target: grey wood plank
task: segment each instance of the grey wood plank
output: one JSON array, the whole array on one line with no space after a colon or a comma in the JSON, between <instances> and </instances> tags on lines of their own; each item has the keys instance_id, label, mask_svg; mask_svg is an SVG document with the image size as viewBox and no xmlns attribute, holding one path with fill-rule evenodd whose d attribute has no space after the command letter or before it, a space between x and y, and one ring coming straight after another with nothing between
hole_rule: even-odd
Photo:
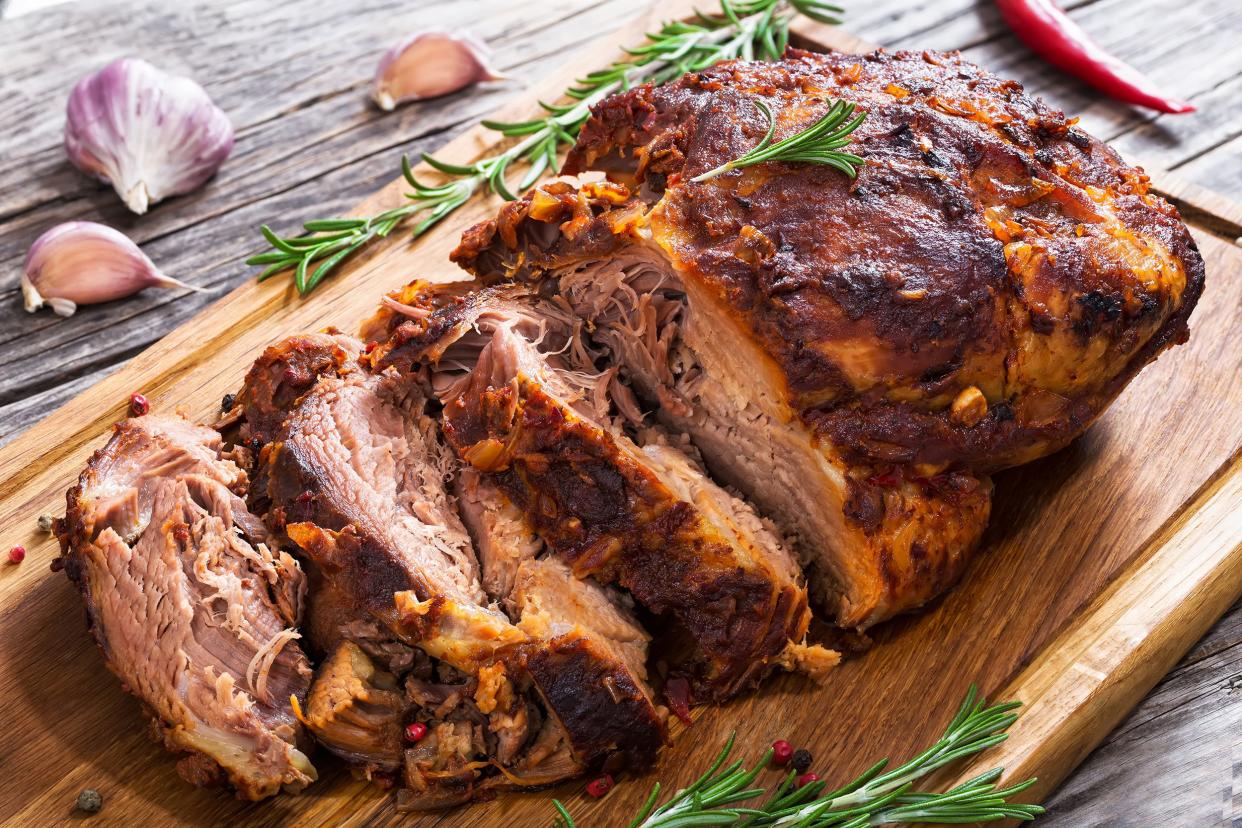
<instances>
[{"instance_id":1,"label":"grey wood plank","mask_svg":"<svg viewBox=\"0 0 1242 828\"><path fill-rule=\"evenodd\" d=\"M1047 804L1049 812L1038 824L1052 828L1083 828L1090 825L1135 828L1158 825L1179 826L1235 826L1242 817L1242 798L1235 798L1239 790L1242 751L1242 604L1221 620L1205 638L1056 793Z\"/></svg>"}]
</instances>

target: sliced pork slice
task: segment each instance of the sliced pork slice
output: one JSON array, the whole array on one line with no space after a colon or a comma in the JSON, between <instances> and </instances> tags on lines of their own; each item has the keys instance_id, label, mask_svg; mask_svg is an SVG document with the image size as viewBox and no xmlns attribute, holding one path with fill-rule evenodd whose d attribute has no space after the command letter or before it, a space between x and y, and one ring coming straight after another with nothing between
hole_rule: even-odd
<instances>
[{"instance_id":1,"label":"sliced pork slice","mask_svg":"<svg viewBox=\"0 0 1242 828\"><path fill-rule=\"evenodd\" d=\"M305 718L306 725L317 740L338 755L363 768L364 772L379 771L396 771L401 765L403 754L403 720L409 703L395 676L377 666L360 646L349 640L342 640L328 659L320 666L310 690Z\"/></svg>"},{"instance_id":2,"label":"sliced pork slice","mask_svg":"<svg viewBox=\"0 0 1242 828\"><path fill-rule=\"evenodd\" d=\"M230 410L226 411L219 427L241 422L239 444L266 444L276 434L294 403L312 387L321 374L336 371L342 366L347 366L360 352L361 342L330 328L325 332L293 335L268 346L250 368Z\"/></svg>"},{"instance_id":3,"label":"sliced pork slice","mask_svg":"<svg viewBox=\"0 0 1242 828\"><path fill-rule=\"evenodd\" d=\"M375 360L409 366L424 358L438 366L432 381L445 405L445 435L465 461L494 480L557 555L570 565L576 577L619 583L652 612L677 618L696 644L698 690L702 697L723 698L750 686L775 665L793 662L784 651L803 640L810 617L796 565L776 536L764 528L748 505L713 484L670 444L643 449L609 424L608 376L595 373L571 315L555 304L541 303L519 289L494 289L462 296L460 287L438 288L415 284L390 299L389 340L375 350ZM833 664L835 656L823 651L822 666Z\"/></svg>"},{"instance_id":4,"label":"sliced pork slice","mask_svg":"<svg viewBox=\"0 0 1242 828\"><path fill-rule=\"evenodd\" d=\"M638 762L651 756L660 744L667 713L654 704L646 667L650 637L634 617L632 602L621 592L588 579L578 580L561 560L545 554L545 547L524 517L490 479L467 467L460 472L458 490L462 515L477 543L484 581L492 598L501 602L518 628L544 645L529 650L526 665L553 716L557 716L579 756L616 755L618 764Z\"/></svg>"},{"instance_id":5,"label":"sliced pork slice","mask_svg":"<svg viewBox=\"0 0 1242 828\"><path fill-rule=\"evenodd\" d=\"M385 661L404 688L408 704L401 720L427 723L430 735L404 755L405 805L416 809L462 801L496 785L538 779L542 785L612 757L622 760L648 759L662 742L661 722L650 712L644 724L633 717L630 696L607 694L602 675L566 677L562 686L543 688L533 667L557 651L560 642L543 640L518 627L484 592L471 540L457 513L447 485L456 461L441 440L417 384L393 371L376 373L346 353L295 401L261 455L269 525L288 536L306 557L313 582L308 630L317 648L333 653L344 642L356 643L373 660ZM626 722L629 741L600 739L591 732L610 719ZM565 762L560 749L539 749L549 766L533 760L535 745L569 744L572 762ZM589 709L596 718L586 721L583 710L556 707L565 697ZM355 746L350 750L365 762L381 765ZM411 660L400 651L405 643L418 649ZM634 689L636 699L651 707L645 695ZM371 755L386 754L379 744ZM319 681L331 681L322 669Z\"/></svg>"},{"instance_id":6,"label":"sliced pork slice","mask_svg":"<svg viewBox=\"0 0 1242 828\"><path fill-rule=\"evenodd\" d=\"M287 534L315 565L316 583L310 626L317 646L331 650L339 633L318 615L321 598L334 608L329 621L336 620L342 606L378 619L392 629L399 626L392 595L406 590L416 593L419 601L437 601L437 621L454 626L455 634L437 645L425 640L420 645L443 647L439 654L467 673L494 658L501 650L520 642L503 613L487 606L470 540L450 502L444 479L453 457L439 444L435 422L422 411L424 401L418 390L387 377L370 374L355 363L340 376L326 374L293 408L264 456L270 501L269 522Z\"/></svg>"},{"instance_id":7,"label":"sliced pork slice","mask_svg":"<svg viewBox=\"0 0 1242 828\"><path fill-rule=\"evenodd\" d=\"M150 416L120 422L108 444L94 455L67 498L67 516L58 526L64 569L81 591L91 628L109 667L152 714L168 749L189 754L177 765L184 778L199 785L227 780L242 799L260 799L284 790L298 791L316 778L315 770L299 746L303 734L289 700L306 698L311 672L296 632L306 583L296 560L270 545L267 532L241 501L248 478L235 464L220 457L221 439L216 432L176 417Z\"/></svg>"}]
</instances>

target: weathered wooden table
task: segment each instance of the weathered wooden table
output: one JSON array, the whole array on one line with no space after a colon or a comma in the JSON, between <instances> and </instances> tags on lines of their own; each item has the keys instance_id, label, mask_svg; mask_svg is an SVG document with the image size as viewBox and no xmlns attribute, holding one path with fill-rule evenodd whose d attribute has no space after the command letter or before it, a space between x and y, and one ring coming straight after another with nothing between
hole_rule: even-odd
<instances>
[{"instance_id":1,"label":"weathered wooden table","mask_svg":"<svg viewBox=\"0 0 1242 828\"><path fill-rule=\"evenodd\" d=\"M628 0L544 0L537 4L483 0L276 4L254 0L211 3L80 2L0 21L0 427L1 444L199 311L213 296L152 291L125 302L85 309L69 320L22 312L17 284L26 247L46 228L69 219L99 220L128 232L167 273L222 292L253 276L242 260L260 247L256 227L264 221L289 231L303 220L340 213L393 178L402 155L436 148L580 46L632 16ZM1108 47L1199 108L1193 116L1159 117L1113 104L1043 65L1006 32L988 0L848 0L847 29L891 48L957 48L998 73L1011 75L1064 109L1081 114L1086 128L1149 166L1177 170L1183 177L1242 202L1242 4L1228 0L1074 0L1073 15ZM1242 727L1242 607L1235 608L1060 789L1041 824L1073 826L1233 825L1242 820ZM238 131L236 149L216 180L200 192L160 205L141 219L126 212L110 189L80 176L66 162L60 141L65 97L78 77L121 55L136 55L199 80L229 113ZM494 46L498 64L515 79L468 95L381 113L369 104L365 90L377 56L397 33L427 25L467 26Z\"/></svg>"}]
</instances>

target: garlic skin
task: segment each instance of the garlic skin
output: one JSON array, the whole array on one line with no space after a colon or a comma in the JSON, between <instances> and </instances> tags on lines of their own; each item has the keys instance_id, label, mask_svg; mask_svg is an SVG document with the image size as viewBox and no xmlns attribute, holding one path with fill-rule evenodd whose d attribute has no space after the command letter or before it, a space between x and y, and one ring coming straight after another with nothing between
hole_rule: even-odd
<instances>
[{"instance_id":1,"label":"garlic skin","mask_svg":"<svg viewBox=\"0 0 1242 828\"><path fill-rule=\"evenodd\" d=\"M107 226L91 222L69 222L55 226L41 235L28 251L20 284L26 312L34 312L46 304L60 317L72 316L78 305L99 303L127 297L149 286L187 289L204 293L203 289L162 274L136 244L123 234Z\"/></svg>"},{"instance_id":2,"label":"garlic skin","mask_svg":"<svg viewBox=\"0 0 1242 828\"><path fill-rule=\"evenodd\" d=\"M191 79L166 73L140 59L121 58L79 81L69 96L63 140L70 161L82 171L111 183L129 208L139 215L164 198L193 191L207 181L229 155L234 144L234 130L226 114L213 103L205 90Z\"/></svg>"},{"instance_id":3,"label":"garlic skin","mask_svg":"<svg viewBox=\"0 0 1242 828\"><path fill-rule=\"evenodd\" d=\"M450 32L437 29L416 32L388 51L381 60L374 78L372 98L382 110L391 111L400 103L437 97L452 93L479 82L506 79L504 75L496 71L490 64L490 50L480 41L465 31Z\"/></svg>"}]
</instances>

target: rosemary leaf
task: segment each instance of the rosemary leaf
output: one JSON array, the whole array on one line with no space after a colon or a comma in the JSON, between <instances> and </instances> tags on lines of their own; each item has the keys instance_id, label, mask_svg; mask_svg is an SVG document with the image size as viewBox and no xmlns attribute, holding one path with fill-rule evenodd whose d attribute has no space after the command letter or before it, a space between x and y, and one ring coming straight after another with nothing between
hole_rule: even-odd
<instances>
[{"instance_id":1,"label":"rosemary leaf","mask_svg":"<svg viewBox=\"0 0 1242 828\"><path fill-rule=\"evenodd\" d=\"M674 793L663 805L657 805L662 787L657 783L627 828L683 828L689 826L735 825L739 828L865 828L869 826L926 823L969 824L1006 819L1028 821L1043 813L1043 807L1009 802L1036 782L1032 779L1003 788L997 788L1003 769L990 770L942 793L915 791L914 784L939 768L997 745L1016 719L1017 702L989 706L980 700L973 685L940 739L913 758L886 773L889 763L883 759L843 786L827 792L821 780L797 787L793 771L785 776L765 802L751 806L740 805L761 796L765 790L752 784L771 759L770 749L750 771L739 760L726 764L735 742L732 735L707 771L689 786ZM562 803L553 799L559 827L575 828L573 818Z\"/></svg>"},{"instance_id":2,"label":"rosemary leaf","mask_svg":"<svg viewBox=\"0 0 1242 828\"><path fill-rule=\"evenodd\" d=\"M832 167L851 178L857 177L857 168L864 164L864 159L856 155L838 151L850 142L852 134L867 116L864 112L851 117L855 110L854 104L837 100L820 119L805 129L778 142L772 143L777 126L776 119L767 103L761 99L755 99L754 103L769 123L764 137L754 148L742 155L692 179L693 182L704 182L731 171L771 161L820 164Z\"/></svg>"}]
</instances>

